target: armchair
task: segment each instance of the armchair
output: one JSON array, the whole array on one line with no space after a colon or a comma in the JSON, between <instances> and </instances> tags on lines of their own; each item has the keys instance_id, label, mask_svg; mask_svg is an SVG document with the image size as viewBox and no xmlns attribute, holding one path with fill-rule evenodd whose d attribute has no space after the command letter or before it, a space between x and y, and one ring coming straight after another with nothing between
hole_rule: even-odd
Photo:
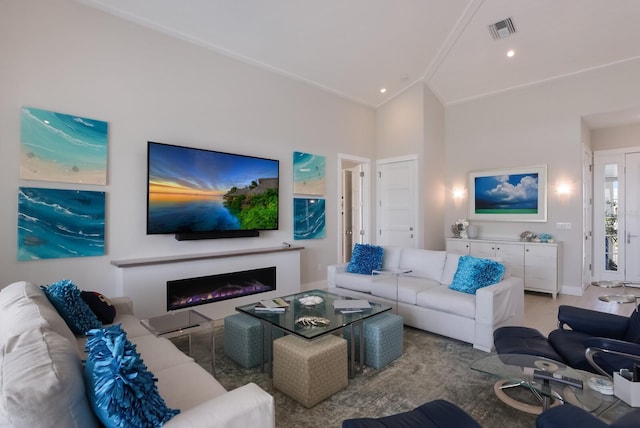
<instances>
[{"instance_id":1,"label":"armchair","mask_svg":"<svg viewBox=\"0 0 640 428\"><path fill-rule=\"evenodd\" d=\"M622 368L633 369L634 362L640 363L640 306L628 317L569 306L561 305L558 312L558 328L549 334L549 341L554 349L560 354L568 365L574 368L598 373L612 378L613 372Z\"/></svg>"},{"instance_id":2,"label":"armchair","mask_svg":"<svg viewBox=\"0 0 640 428\"><path fill-rule=\"evenodd\" d=\"M640 304L629 317L564 305L560 305L558 312L558 328L550 333L547 339L538 331L531 328L510 326L498 328L494 332L494 344L498 354L523 354L541 356L564 363L575 369L588 371L612 378L613 372L625 368L632 370L634 362L640 362Z\"/></svg>"},{"instance_id":3,"label":"armchair","mask_svg":"<svg viewBox=\"0 0 640 428\"><path fill-rule=\"evenodd\" d=\"M582 428L629 428L638 427L638 422L640 419L640 409L636 409L619 418L610 424L606 423L592 414L578 407L566 403L565 405L553 407L545 411L536 418L536 428L562 428L572 426L578 426Z\"/></svg>"}]
</instances>

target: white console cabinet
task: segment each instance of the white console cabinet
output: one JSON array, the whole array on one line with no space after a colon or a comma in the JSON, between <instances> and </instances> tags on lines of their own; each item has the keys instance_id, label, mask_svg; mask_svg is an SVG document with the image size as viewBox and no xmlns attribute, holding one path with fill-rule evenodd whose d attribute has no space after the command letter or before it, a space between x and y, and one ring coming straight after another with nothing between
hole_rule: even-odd
<instances>
[{"instance_id":1,"label":"white console cabinet","mask_svg":"<svg viewBox=\"0 0 640 428\"><path fill-rule=\"evenodd\" d=\"M498 240L446 238L446 250L450 252L478 257L491 258L500 258L509 266L512 275L523 278L525 290L549 293L556 299L559 288L559 271L561 251L561 243L544 243Z\"/></svg>"}]
</instances>

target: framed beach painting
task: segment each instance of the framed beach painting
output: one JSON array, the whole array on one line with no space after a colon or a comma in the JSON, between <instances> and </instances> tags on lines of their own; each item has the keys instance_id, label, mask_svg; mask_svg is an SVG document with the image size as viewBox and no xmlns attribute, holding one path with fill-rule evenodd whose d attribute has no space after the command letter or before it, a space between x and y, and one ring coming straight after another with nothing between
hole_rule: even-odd
<instances>
[{"instance_id":1,"label":"framed beach painting","mask_svg":"<svg viewBox=\"0 0 640 428\"><path fill-rule=\"evenodd\" d=\"M540 222L547 222L547 193L546 189L547 173L546 164L526 167L478 171L469 173L469 219L479 220L502 221Z\"/></svg>"},{"instance_id":2,"label":"framed beach painting","mask_svg":"<svg viewBox=\"0 0 640 428\"><path fill-rule=\"evenodd\" d=\"M17 236L18 260L28 260L75 257L100 256L105 254L105 206L106 192L25 187L20 187L18 199L18 231Z\"/></svg>"},{"instance_id":3,"label":"framed beach painting","mask_svg":"<svg viewBox=\"0 0 640 428\"><path fill-rule=\"evenodd\" d=\"M325 157L301 152L293 152L293 194L318 195L324 195L326 191L325 166Z\"/></svg>"},{"instance_id":4,"label":"framed beach painting","mask_svg":"<svg viewBox=\"0 0 640 428\"><path fill-rule=\"evenodd\" d=\"M294 198L294 240L319 239L325 238L325 199Z\"/></svg>"},{"instance_id":5,"label":"framed beach painting","mask_svg":"<svg viewBox=\"0 0 640 428\"><path fill-rule=\"evenodd\" d=\"M101 185L107 185L107 158L108 126L107 122L30 107L21 107L21 126L20 179Z\"/></svg>"}]
</instances>

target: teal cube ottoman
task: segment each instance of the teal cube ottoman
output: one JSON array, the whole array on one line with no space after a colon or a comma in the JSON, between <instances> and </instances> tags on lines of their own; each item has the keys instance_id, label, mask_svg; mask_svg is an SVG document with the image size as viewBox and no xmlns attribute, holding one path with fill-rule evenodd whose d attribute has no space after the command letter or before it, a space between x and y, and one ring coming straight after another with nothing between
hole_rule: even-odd
<instances>
[{"instance_id":1,"label":"teal cube ottoman","mask_svg":"<svg viewBox=\"0 0 640 428\"><path fill-rule=\"evenodd\" d=\"M244 368L252 368L262 363L263 354L262 329L261 322L257 319L245 314L239 313L224 318L224 351L225 355Z\"/></svg>"},{"instance_id":2,"label":"teal cube ottoman","mask_svg":"<svg viewBox=\"0 0 640 428\"><path fill-rule=\"evenodd\" d=\"M373 317L364 321L364 336L365 344L364 348L365 360L365 365L377 369L382 368L403 355L403 319L401 316L387 312ZM355 348L357 352L359 345L359 337L356 336ZM345 330L345 339L350 340L348 333Z\"/></svg>"}]
</instances>

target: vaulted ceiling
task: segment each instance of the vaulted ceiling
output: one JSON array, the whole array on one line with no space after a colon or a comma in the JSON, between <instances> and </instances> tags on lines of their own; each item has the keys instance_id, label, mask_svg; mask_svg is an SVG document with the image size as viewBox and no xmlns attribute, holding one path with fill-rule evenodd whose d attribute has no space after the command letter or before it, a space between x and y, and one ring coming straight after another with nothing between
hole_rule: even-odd
<instances>
[{"instance_id":1,"label":"vaulted ceiling","mask_svg":"<svg viewBox=\"0 0 640 428\"><path fill-rule=\"evenodd\" d=\"M77 0L83 3L257 66L272 70L370 106L379 106L418 81L424 81L445 106L491 94L566 76L640 57L640 0L284 0ZM512 19L516 32L504 38L494 39L488 26L507 18ZM510 59L506 54L509 49L516 53Z\"/></svg>"}]
</instances>

